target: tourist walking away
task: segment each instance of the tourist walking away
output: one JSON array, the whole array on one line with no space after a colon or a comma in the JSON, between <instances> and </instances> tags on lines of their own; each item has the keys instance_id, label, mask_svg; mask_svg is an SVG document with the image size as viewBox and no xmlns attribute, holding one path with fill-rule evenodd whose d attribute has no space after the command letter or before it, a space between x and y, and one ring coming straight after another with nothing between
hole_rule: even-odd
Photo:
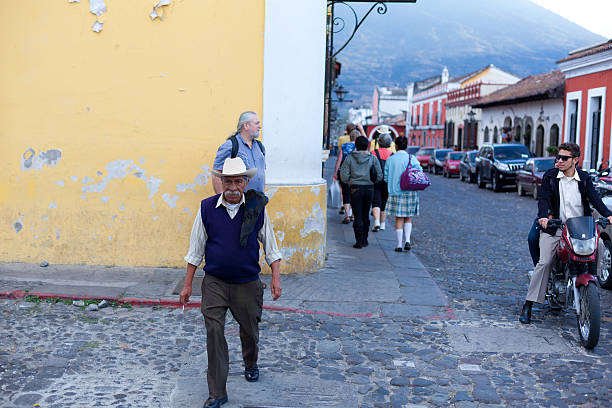
<instances>
[{"instance_id":1,"label":"tourist walking away","mask_svg":"<svg viewBox=\"0 0 612 408\"><path fill-rule=\"evenodd\" d=\"M368 246L368 242L367 238L370 224L369 214L374 192L374 184L381 180L383 176L378 159L367 152L368 142L367 138L363 136L358 136L355 141L356 150L351 153L346 159L340 169L341 180L349 185L350 189L350 200L354 215L355 216L353 226L356 242L353 246L355 248L362 248Z\"/></svg>"},{"instance_id":2,"label":"tourist walking away","mask_svg":"<svg viewBox=\"0 0 612 408\"><path fill-rule=\"evenodd\" d=\"M220 194L204 199L195 218L191 234L189 251L185 257L187 268L184 286L180 294L180 303L187 304L192 291L193 277L197 266L205 259L201 311L205 320L208 363L207 377L209 396L203 407L216 408L228 401L226 385L229 368L228 346L224 334L225 319L228 308L239 325L245 376L246 381L253 382L259 380L258 357L259 325L262 313L264 287L259 278L259 242L263 245L266 260L272 271L270 290L274 301L281 296L280 267L281 254L277 246L272 225L265 208L268 200L265 195L252 189L245 192L250 179L258 173L256 167L247 170L242 158L226 158L221 171L213 171L214 175L220 179L223 190Z\"/></svg>"},{"instance_id":3,"label":"tourist walking away","mask_svg":"<svg viewBox=\"0 0 612 408\"><path fill-rule=\"evenodd\" d=\"M395 216L395 228L397 243L395 250L396 252L409 251L411 248L412 218L419 215L420 211L419 192L415 191L401 190L400 185L401 174L410 166L422 171L422 168L416 156L409 154L406 150L408 145L408 141L406 137L400 135L395 141L397 152L386 160L384 172L384 179L388 185L389 196L385 210L387 214Z\"/></svg>"},{"instance_id":4,"label":"tourist walking away","mask_svg":"<svg viewBox=\"0 0 612 408\"><path fill-rule=\"evenodd\" d=\"M564 224L571 217L592 216L591 205L603 216L612 222L612 212L607 208L594 188L590 175L586 172L576 168L580 155L580 147L574 143L564 143L559 146L556 168L544 172L538 197L538 222L541 228L539 242L539 259L531 279L525 302L518 320L524 324L530 324L533 302L544 303L548 278L561 236L561 229L556 227L548 227L548 219L560 219Z\"/></svg>"},{"instance_id":5,"label":"tourist walking away","mask_svg":"<svg viewBox=\"0 0 612 408\"><path fill-rule=\"evenodd\" d=\"M264 193L265 185L265 171L266 167L265 156L266 153L264 145L258 139L260 135L261 123L256 113L252 111L245 111L239 117L237 127L237 131L231 134L225 142L218 148L213 165L213 170L219 172L227 158L231 158L240 157L243 161L248 169L256 168L257 172L253 178L249 181L249 188L259 192ZM224 190L220 179L213 177L212 181L214 191L218 194Z\"/></svg>"},{"instance_id":6,"label":"tourist walking away","mask_svg":"<svg viewBox=\"0 0 612 408\"><path fill-rule=\"evenodd\" d=\"M391 129L386 125L380 125L374 132L371 140L369 146L369 150L371 152L380 147L379 143L379 139L381 135L387 135L390 137L391 143L388 148L394 153L396 152L395 144L394 143Z\"/></svg>"},{"instance_id":7,"label":"tourist walking away","mask_svg":"<svg viewBox=\"0 0 612 408\"><path fill-rule=\"evenodd\" d=\"M374 232L381 230L385 230L386 224L386 214L385 209L388 198L388 187L384 179L374 185L374 193L372 205L372 213L374 220L374 226L372 230ZM378 147L372 153L379 161L382 171L385 167L386 161L393 153L390 148L392 141L389 133L380 134L377 140Z\"/></svg>"},{"instance_id":8,"label":"tourist walking away","mask_svg":"<svg viewBox=\"0 0 612 408\"><path fill-rule=\"evenodd\" d=\"M340 168L347 158L355 149L355 139L360 136L360 132L355 129L351 131L349 142L344 142L341 149L339 150L339 154L333 176L332 175L333 180L339 180L341 188L344 211L345 216L342 224L347 224L354 220L354 216L352 212L350 197L350 189L348 184L341 179L340 174Z\"/></svg>"}]
</instances>

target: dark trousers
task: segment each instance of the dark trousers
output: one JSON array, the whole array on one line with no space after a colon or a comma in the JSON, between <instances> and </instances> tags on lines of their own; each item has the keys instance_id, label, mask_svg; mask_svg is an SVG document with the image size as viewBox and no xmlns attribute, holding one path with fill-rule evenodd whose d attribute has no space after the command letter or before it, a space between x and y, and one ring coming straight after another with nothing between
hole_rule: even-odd
<instances>
[{"instance_id":1,"label":"dark trousers","mask_svg":"<svg viewBox=\"0 0 612 408\"><path fill-rule=\"evenodd\" d=\"M369 214L373 198L373 185L365 186L354 185L350 187L351 205L354 217L353 227L356 241L359 244L366 244L370 225Z\"/></svg>"},{"instance_id":2,"label":"dark trousers","mask_svg":"<svg viewBox=\"0 0 612 408\"><path fill-rule=\"evenodd\" d=\"M227 396L226 384L229 368L229 360L228 347L224 333L226 312L228 308L239 325L243 359L245 366L250 368L256 365L258 358L259 324L261 320L263 300L263 285L259 279L243 284L231 284L210 275L205 275L202 285L202 305L201 310L205 320L207 345L208 365L207 379L210 396L217 399Z\"/></svg>"},{"instance_id":3,"label":"dark trousers","mask_svg":"<svg viewBox=\"0 0 612 408\"><path fill-rule=\"evenodd\" d=\"M539 240L540 242L540 226L536 217L532 226L528 236L528 244L530 253L534 266L538 263L540 255Z\"/></svg>"}]
</instances>

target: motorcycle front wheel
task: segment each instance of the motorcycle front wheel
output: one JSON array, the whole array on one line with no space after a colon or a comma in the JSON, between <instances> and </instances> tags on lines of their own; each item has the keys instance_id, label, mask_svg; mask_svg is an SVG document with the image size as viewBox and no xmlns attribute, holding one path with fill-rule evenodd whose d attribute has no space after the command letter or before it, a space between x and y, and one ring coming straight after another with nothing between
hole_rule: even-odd
<instances>
[{"instance_id":1,"label":"motorcycle front wheel","mask_svg":"<svg viewBox=\"0 0 612 408\"><path fill-rule=\"evenodd\" d=\"M580 308L580 312L577 318L578 328L581 344L587 349L593 349L598 343L600 332L600 303L596 285L592 281L586 286L579 287L580 300L579 298Z\"/></svg>"}]
</instances>

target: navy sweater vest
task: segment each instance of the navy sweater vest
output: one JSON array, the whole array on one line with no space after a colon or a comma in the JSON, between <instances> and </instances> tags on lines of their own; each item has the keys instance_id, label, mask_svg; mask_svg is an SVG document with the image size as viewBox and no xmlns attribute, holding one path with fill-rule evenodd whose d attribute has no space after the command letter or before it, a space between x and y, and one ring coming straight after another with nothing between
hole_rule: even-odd
<instances>
[{"instance_id":1,"label":"navy sweater vest","mask_svg":"<svg viewBox=\"0 0 612 408\"><path fill-rule=\"evenodd\" d=\"M229 215L226 208L222 205L215 209L220 196L219 194L201 201L201 218L208 237L206 243L204 272L229 283L244 283L253 281L258 279L260 270L259 259L259 243L257 237L259 230L263 227L264 219L264 211L260 214L253 232L248 236L246 248L240 247L240 234L245 206L241 205L233 220Z\"/></svg>"}]
</instances>

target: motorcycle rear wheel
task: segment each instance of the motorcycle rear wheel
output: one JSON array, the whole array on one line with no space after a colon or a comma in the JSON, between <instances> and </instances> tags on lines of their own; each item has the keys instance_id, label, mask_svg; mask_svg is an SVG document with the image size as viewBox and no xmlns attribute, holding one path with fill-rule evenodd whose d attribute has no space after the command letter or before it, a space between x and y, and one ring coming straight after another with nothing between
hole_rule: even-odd
<instances>
[{"instance_id":1,"label":"motorcycle rear wheel","mask_svg":"<svg viewBox=\"0 0 612 408\"><path fill-rule=\"evenodd\" d=\"M577 317L578 328L581 344L587 349L592 349L598 344L600 333L601 314L599 298L596 285L591 281L587 286L583 286L579 288L580 298L580 313Z\"/></svg>"}]
</instances>

